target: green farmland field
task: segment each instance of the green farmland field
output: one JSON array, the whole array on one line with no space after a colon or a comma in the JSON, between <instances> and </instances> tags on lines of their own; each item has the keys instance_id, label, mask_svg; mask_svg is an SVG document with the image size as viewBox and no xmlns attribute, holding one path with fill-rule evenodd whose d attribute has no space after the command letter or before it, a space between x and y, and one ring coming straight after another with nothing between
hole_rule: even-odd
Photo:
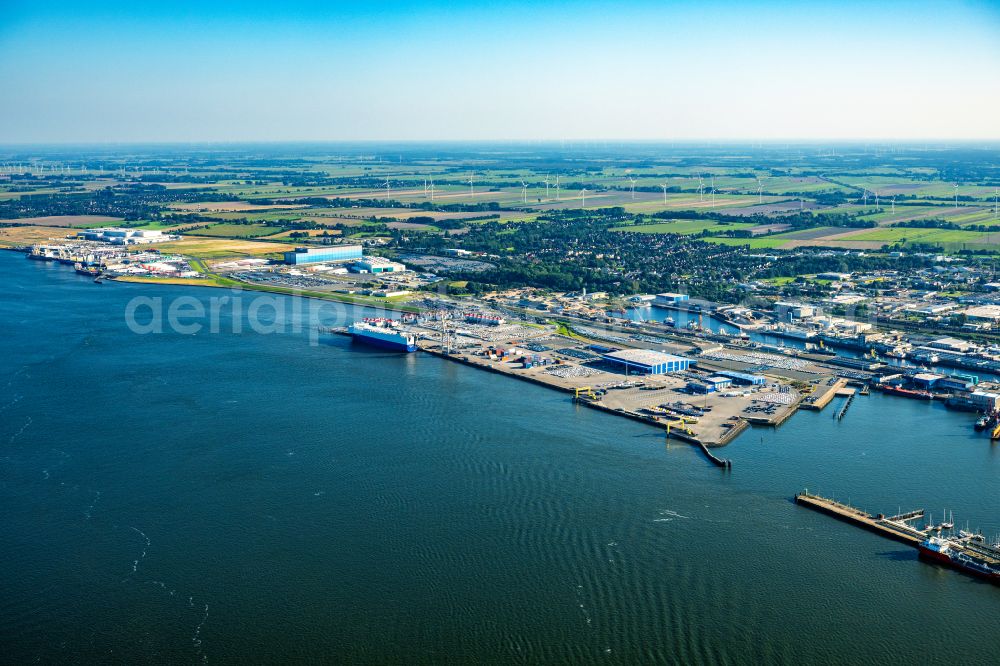
<instances>
[{"instance_id":1,"label":"green farmland field","mask_svg":"<svg viewBox=\"0 0 1000 666\"><path fill-rule=\"evenodd\" d=\"M282 232L284 229L280 227L267 226L262 224L249 224L245 225L237 224L228 224L222 223L212 225L206 229L199 229L195 231L189 232L185 235L207 236L235 238L255 238L267 236Z\"/></svg>"},{"instance_id":2,"label":"green farmland field","mask_svg":"<svg viewBox=\"0 0 1000 666\"><path fill-rule=\"evenodd\" d=\"M729 230L743 229L754 227L755 223L743 223L721 224L712 220L674 220L661 223L618 227L612 228L613 231L660 234L672 234L691 235L701 233L705 231L722 232Z\"/></svg>"},{"instance_id":3,"label":"green farmland field","mask_svg":"<svg viewBox=\"0 0 1000 666\"><path fill-rule=\"evenodd\" d=\"M860 241L876 241L890 243L904 242L909 243L929 243L933 244L946 243L983 243L1000 242L1000 233L994 234L972 231L940 229L896 228L881 228L853 235L843 240Z\"/></svg>"}]
</instances>

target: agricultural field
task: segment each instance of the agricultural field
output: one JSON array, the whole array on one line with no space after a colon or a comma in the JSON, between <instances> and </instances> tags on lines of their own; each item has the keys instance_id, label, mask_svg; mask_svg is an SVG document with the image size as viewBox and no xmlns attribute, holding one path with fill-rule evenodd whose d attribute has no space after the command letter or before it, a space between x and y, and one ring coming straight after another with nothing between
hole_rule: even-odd
<instances>
[{"instance_id":1,"label":"agricultural field","mask_svg":"<svg viewBox=\"0 0 1000 666\"><path fill-rule=\"evenodd\" d=\"M732 246L748 246L752 249L775 249L783 247L790 240L779 236L761 236L763 237L745 238L711 237L703 239L707 242Z\"/></svg>"},{"instance_id":2,"label":"agricultural field","mask_svg":"<svg viewBox=\"0 0 1000 666\"><path fill-rule=\"evenodd\" d=\"M729 230L748 229L753 227L754 223L747 223L721 224L712 220L672 220L659 223L617 227L612 228L612 231L657 234L669 234L692 235L707 231L714 232L724 232Z\"/></svg>"},{"instance_id":3,"label":"agricultural field","mask_svg":"<svg viewBox=\"0 0 1000 666\"><path fill-rule=\"evenodd\" d=\"M881 229L859 231L843 238L845 240L876 241L887 243L961 243L965 242L978 243L991 243L993 239L1000 243L1000 233L995 234L962 230L907 228L879 228Z\"/></svg>"},{"instance_id":4,"label":"agricultural field","mask_svg":"<svg viewBox=\"0 0 1000 666\"><path fill-rule=\"evenodd\" d=\"M187 236L178 241L172 241L149 245L166 253L180 254L200 259L215 259L250 256L259 257L278 258L282 252L293 250L295 246L291 244L266 241L257 241L221 238L202 238Z\"/></svg>"},{"instance_id":5,"label":"agricultural field","mask_svg":"<svg viewBox=\"0 0 1000 666\"><path fill-rule=\"evenodd\" d=\"M277 233L272 236L268 236L268 240L287 240L290 242L298 242L301 238L291 238L291 234L295 233L300 234L304 234L310 238L322 238L324 235L329 236L339 236L343 233L337 229L332 230L320 229L315 229L311 230L288 230Z\"/></svg>"},{"instance_id":6,"label":"agricultural field","mask_svg":"<svg viewBox=\"0 0 1000 666\"><path fill-rule=\"evenodd\" d=\"M843 234L846 229L839 227L825 227L821 226L795 231L790 231L770 236L770 238L778 237L790 240L814 240L826 238L830 236Z\"/></svg>"},{"instance_id":7,"label":"agricultural field","mask_svg":"<svg viewBox=\"0 0 1000 666\"><path fill-rule=\"evenodd\" d=\"M955 193L954 183L945 182L938 180L923 180L901 177L875 176L843 176L835 179L854 187L867 189L871 192L878 192L881 197L889 197L893 195L904 195L945 199L952 198ZM958 195L987 199L992 199L996 188L965 183L960 183L958 187Z\"/></svg>"},{"instance_id":8,"label":"agricultural field","mask_svg":"<svg viewBox=\"0 0 1000 666\"><path fill-rule=\"evenodd\" d=\"M305 208L306 206L302 204L285 204L281 205L277 204L264 205L243 201L230 201L220 202L204 201L206 202L184 203L179 203L171 204L169 208L175 210L193 212L226 212L249 211L259 211L281 209L281 210Z\"/></svg>"},{"instance_id":9,"label":"agricultural field","mask_svg":"<svg viewBox=\"0 0 1000 666\"><path fill-rule=\"evenodd\" d=\"M233 238L256 238L266 236L270 236L285 230L280 227L268 226L261 224L229 224L222 223L218 224L213 224L207 228L203 229L199 229L187 232L187 235L208 236L226 237Z\"/></svg>"},{"instance_id":10,"label":"agricultural field","mask_svg":"<svg viewBox=\"0 0 1000 666\"><path fill-rule=\"evenodd\" d=\"M17 227L0 227L0 246L9 248L40 243L46 243L50 241L64 241L73 232L65 227L21 226Z\"/></svg>"},{"instance_id":11,"label":"agricultural field","mask_svg":"<svg viewBox=\"0 0 1000 666\"><path fill-rule=\"evenodd\" d=\"M60 216L48 216L6 219L0 219L0 224L11 223L30 225L54 227L67 227L82 228L102 226L112 226L123 221L120 217L93 215L62 215Z\"/></svg>"}]
</instances>

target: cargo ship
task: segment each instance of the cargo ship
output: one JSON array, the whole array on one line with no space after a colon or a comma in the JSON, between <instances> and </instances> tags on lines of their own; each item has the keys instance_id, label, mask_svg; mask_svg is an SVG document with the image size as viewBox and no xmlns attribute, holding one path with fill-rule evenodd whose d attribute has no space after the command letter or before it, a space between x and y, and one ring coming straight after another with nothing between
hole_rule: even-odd
<instances>
[{"instance_id":1,"label":"cargo ship","mask_svg":"<svg viewBox=\"0 0 1000 666\"><path fill-rule=\"evenodd\" d=\"M945 564L968 574L988 580L995 584L1000 584L1000 560L990 556L983 550L967 546L955 540L931 536L918 546L919 554L923 558Z\"/></svg>"},{"instance_id":2,"label":"cargo ship","mask_svg":"<svg viewBox=\"0 0 1000 666\"><path fill-rule=\"evenodd\" d=\"M930 400L934 397L930 392L918 390L905 389L900 387L886 384L879 384L879 388L882 392L893 395L915 399Z\"/></svg>"},{"instance_id":3,"label":"cargo ship","mask_svg":"<svg viewBox=\"0 0 1000 666\"><path fill-rule=\"evenodd\" d=\"M75 272L79 274L94 278L99 277L102 271L98 268L93 266L85 266L78 262L74 264Z\"/></svg>"},{"instance_id":4,"label":"cargo ship","mask_svg":"<svg viewBox=\"0 0 1000 666\"><path fill-rule=\"evenodd\" d=\"M373 318L367 318L359 322L352 323L348 328L348 333L352 336L353 340L370 345L403 352L413 352L417 350L415 336L411 333L396 329L398 322L389 319Z\"/></svg>"}]
</instances>

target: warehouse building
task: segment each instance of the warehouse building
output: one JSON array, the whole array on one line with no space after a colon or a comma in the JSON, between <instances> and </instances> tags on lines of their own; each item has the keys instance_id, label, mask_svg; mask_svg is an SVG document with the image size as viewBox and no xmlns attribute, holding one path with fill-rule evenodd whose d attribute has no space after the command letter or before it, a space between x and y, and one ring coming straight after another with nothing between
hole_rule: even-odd
<instances>
[{"instance_id":1,"label":"warehouse building","mask_svg":"<svg viewBox=\"0 0 1000 666\"><path fill-rule=\"evenodd\" d=\"M673 305L684 302L689 301L689 296L685 294L666 292L657 294L656 295L653 301L655 305Z\"/></svg>"},{"instance_id":2,"label":"warehouse building","mask_svg":"<svg viewBox=\"0 0 1000 666\"><path fill-rule=\"evenodd\" d=\"M718 375L732 379L734 383L739 384L755 386L758 386L767 384L767 378L761 375L757 375L733 371L718 371Z\"/></svg>"},{"instance_id":3,"label":"warehouse building","mask_svg":"<svg viewBox=\"0 0 1000 666\"><path fill-rule=\"evenodd\" d=\"M402 263L394 262L382 257L376 256L372 256L356 261L352 264L352 268L355 272L362 273L378 274L392 272L401 272L406 270L406 266Z\"/></svg>"},{"instance_id":4,"label":"warehouse building","mask_svg":"<svg viewBox=\"0 0 1000 666\"><path fill-rule=\"evenodd\" d=\"M691 392L705 394L721 391L730 388L732 384L732 380L728 377L714 376L700 381L692 381L687 383L687 389Z\"/></svg>"},{"instance_id":5,"label":"warehouse building","mask_svg":"<svg viewBox=\"0 0 1000 666\"><path fill-rule=\"evenodd\" d=\"M284 253L284 263L292 265L301 265L322 262L341 262L362 260L363 253L361 245L332 245L312 248L300 247L293 251Z\"/></svg>"},{"instance_id":6,"label":"warehouse building","mask_svg":"<svg viewBox=\"0 0 1000 666\"><path fill-rule=\"evenodd\" d=\"M793 319L804 319L814 317L817 313L816 308L808 304L787 302L778 302L774 304L774 312L777 319L781 321L789 321Z\"/></svg>"},{"instance_id":7,"label":"warehouse building","mask_svg":"<svg viewBox=\"0 0 1000 666\"><path fill-rule=\"evenodd\" d=\"M175 235L165 234L160 230L149 230L130 228L116 228L109 227L89 229L79 232L78 237L87 240L103 242L118 245L129 245L153 243L175 240L181 237Z\"/></svg>"},{"instance_id":8,"label":"warehouse building","mask_svg":"<svg viewBox=\"0 0 1000 666\"><path fill-rule=\"evenodd\" d=\"M945 378L943 375L931 373L917 373L912 378L912 382L917 386L921 388L928 389L934 388L938 382Z\"/></svg>"},{"instance_id":9,"label":"warehouse building","mask_svg":"<svg viewBox=\"0 0 1000 666\"><path fill-rule=\"evenodd\" d=\"M627 349L601 354L604 360L623 367L626 372L632 372L644 374L661 374L688 370L691 363L690 359L652 350L636 349Z\"/></svg>"},{"instance_id":10,"label":"warehouse building","mask_svg":"<svg viewBox=\"0 0 1000 666\"><path fill-rule=\"evenodd\" d=\"M970 401L980 410L986 412L994 411L1000 408L1000 394L989 392L975 391L970 394Z\"/></svg>"}]
</instances>

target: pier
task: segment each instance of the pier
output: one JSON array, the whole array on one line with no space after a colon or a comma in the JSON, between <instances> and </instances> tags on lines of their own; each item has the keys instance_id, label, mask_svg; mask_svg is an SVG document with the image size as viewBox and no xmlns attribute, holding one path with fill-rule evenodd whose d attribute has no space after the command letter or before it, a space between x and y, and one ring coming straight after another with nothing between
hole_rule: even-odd
<instances>
[{"instance_id":1,"label":"pier","mask_svg":"<svg viewBox=\"0 0 1000 666\"><path fill-rule=\"evenodd\" d=\"M840 408L835 416L836 420L842 420L855 397L856 393L854 389L845 388L838 391L838 395L842 395L846 394L847 396L845 403Z\"/></svg>"},{"instance_id":2,"label":"pier","mask_svg":"<svg viewBox=\"0 0 1000 666\"><path fill-rule=\"evenodd\" d=\"M924 517L924 510L920 509L885 518L882 514L872 515L858 508L827 498L803 492L795 495L795 502L801 505L863 528L887 538L915 547L927 538L927 533L909 525L908 521Z\"/></svg>"},{"instance_id":3,"label":"pier","mask_svg":"<svg viewBox=\"0 0 1000 666\"><path fill-rule=\"evenodd\" d=\"M721 468L728 469L732 469L732 462L728 459L722 459L712 453L703 442L699 440L695 440L698 446L704 454L712 463Z\"/></svg>"},{"instance_id":4,"label":"pier","mask_svg":"<svg viewBox=\"0 0 1000 666\"><path fill-rule=\"evenodd\" d=\"M842 389L847 385L847 380L843 378L838 378L831 383L825 386L817 387L816 392L806 398L801 402L800 407L804 409L819 411L826 407L838 393Z\"/></svg>"}]
</instances>

